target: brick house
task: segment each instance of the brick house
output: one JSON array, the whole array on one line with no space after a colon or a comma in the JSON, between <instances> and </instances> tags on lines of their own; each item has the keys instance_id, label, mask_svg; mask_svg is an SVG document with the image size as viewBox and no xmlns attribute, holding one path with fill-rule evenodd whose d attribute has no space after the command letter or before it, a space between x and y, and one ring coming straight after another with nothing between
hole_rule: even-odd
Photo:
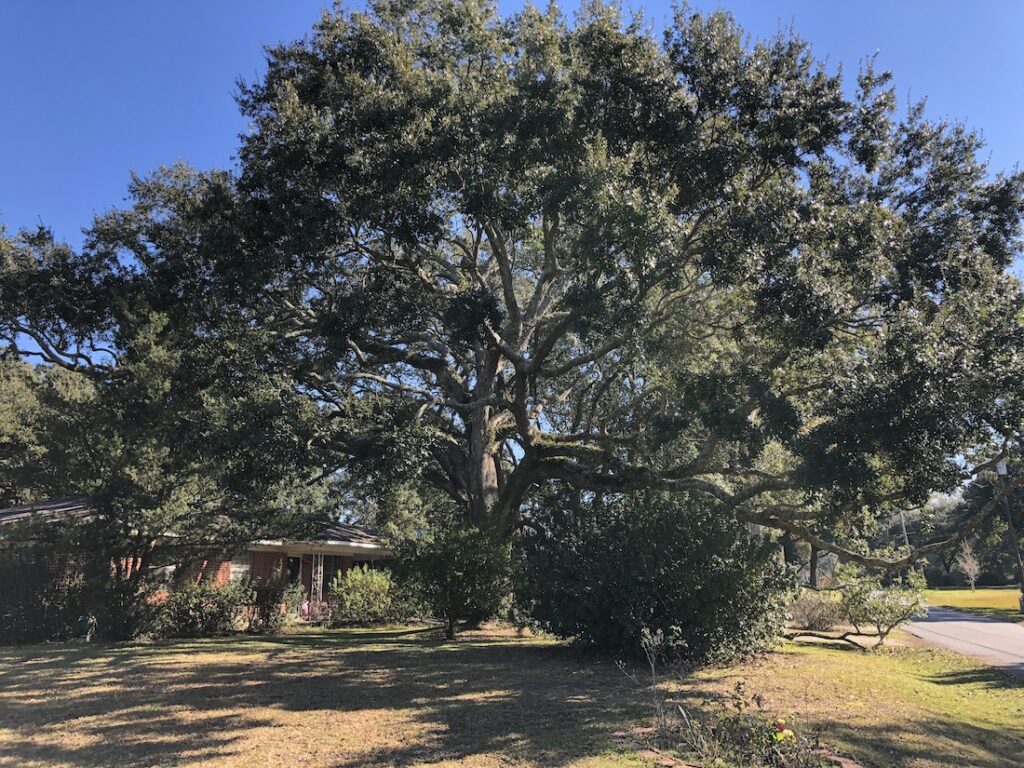
<instances>
[{"instance_id":1,"label":"brick house","mask_svg":"<svg viewBox=\"0 0 1024 768\"><path fill-rule=\"evenodd\" d=\"M336 521L328 525L312 536L302 539L258 540L245 545L236 552L184 564L191 576L220 584L249 575L255 578L269 578L277 573L286 574L292 581L301 583L312 602L321 602L336 574L343 573L356 565L370 563L388 558L392 554L382 544L378 535L370 529ZM0 526L17 523L44 522L73 519L84 520L95 514L84 497L68 497L55 500L0 509ZM177 569L173 567L160 569L169 578Z\"/></svg>"}]
</instances>

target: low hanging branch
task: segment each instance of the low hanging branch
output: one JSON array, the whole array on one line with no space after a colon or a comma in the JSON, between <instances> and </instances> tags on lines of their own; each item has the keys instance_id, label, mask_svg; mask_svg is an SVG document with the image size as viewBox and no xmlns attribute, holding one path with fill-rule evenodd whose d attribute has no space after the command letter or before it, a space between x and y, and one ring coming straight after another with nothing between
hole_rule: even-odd
<instances>
[{"instance_id":1,"label":"low hanging branch","mask_svg":"<svg viewBox=\"0 0 1024 768\"><path fill-rule=\"evenodd\" d=\"M804 525L774 516L763 517L751 516L750 520L790 533L820 550L830 552L845 560L863 566L893 572L901 571L913 566L929 554L954 551L979 528L1016 489L1024 486L1024 476L1018 476L1001 487L993 497L967 518L953 537L912 548L901 557L892 559L870 555L841 546L818 535Z\"/></svg>"}]
</instances>

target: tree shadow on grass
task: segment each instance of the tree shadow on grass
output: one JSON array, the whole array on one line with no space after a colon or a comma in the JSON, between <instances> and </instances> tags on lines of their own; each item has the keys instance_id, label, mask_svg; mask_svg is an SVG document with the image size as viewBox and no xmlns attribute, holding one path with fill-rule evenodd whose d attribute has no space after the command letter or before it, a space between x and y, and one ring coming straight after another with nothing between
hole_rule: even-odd
<instances>
[{"instance_id":1,"label":"tree shadow on grass","mask_svg":"<svg viewBox=\"0 0 1024 768\"><path fill-rule=\"evenodd\" d=\"M924 764L949 768L1020 768L1023 743L1021 739L994 728L982 728L945 718L931 718L927 722L917 721L908 725L892 724L885 728L868 730L840 722L833 723L822 729L823 736L832 743L847 744L856 750L859 759L869 766L886 767ZM984 752L967 752L965 745L985 744Z\"/></svg>"},{"instance_id":2,"label":"tree shadow on grass","mask_svg":"<svg viewBox=\"0 0 1024 768\"><path fill-rule=\"evenodd\" d=\"M343 632L116 647L59 646L0 651L0 762L98 766L131 764L178 766L265 763L276 751L285 762L346 767L409 764L487 756L496 761L556 765L608 750L610 733L645 714L635 688L613 665L579 660L565 648L549 644L475 641L445 643L422 631Z\"/></svg>"},{"instance_id":3,"label":"tree shadow on grass","mask_svg":"<svg viewBox=\"0 0 1024 768\"><path fill-rule=\"evenodd\" d=\"M1024 663L1010 667L993 668L985 667L978 667L967 669L950 671L939 674L922 676L929 681L943 685L959 685L980 684L987 688L1006 690L1024 689Z\"/></svg>"},{"instance_id":4,"label":"tree shadow on grass","mask_svg":"<svg viewBox=\"0 0 1024 768\"><path fill-rule=\"evenodd\" d=\"M302 764L349 768L449 761L488 764L559 765L610 750L609 734L649 716L649 698L611 664L579 658L562 646L498 637L469 637L454 643L442 641L429 628L334 632L115 646L60 645L0 650L0 763L85 766L156 765L164 766ZM821 731L827 743L844 744L876 766L902 765L918 759L934 765L1003 768L1017 764L1003 755L1021 754L1021 734L975 727L943 717L897 719L883 729L843 721L842 701L825 711L800 715L806 729ZM921 678L945 684L1019 686L1018 682L983 667ZM729 697L702 689L679 693L685 707L706 707ZM984 746L965 763L963 744Z\"/></svg>"}]
</instances>

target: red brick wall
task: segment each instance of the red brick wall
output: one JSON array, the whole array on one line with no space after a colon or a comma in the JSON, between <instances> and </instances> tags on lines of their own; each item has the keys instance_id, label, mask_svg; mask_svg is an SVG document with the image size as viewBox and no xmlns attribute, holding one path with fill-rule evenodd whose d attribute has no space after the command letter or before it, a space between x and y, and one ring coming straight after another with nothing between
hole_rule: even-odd
<instances>
[{"instance_id":1,"label":"red brick wall","mask_svg":"<svg viewBox=\"0 0 1024 768\"><path fill-rule=\"evenodd\" d=\"M268 580L287 570L287 556L285 555L273 552L250 552L250 576L255 579Z\"/></svg>"},{"instance_id":2,"label":"red brick wall","mask_svg":"<svg viewBox=\"0 0 1024 768\"><path fill-rule=\"evenodd\" d=\"M189 567L189 575L197 582L206 582L219 587L230 580L230 571L231 561L222 559L210 559L198 561Z\"/></svg>"},{"instance_id":3,"label":"red brick wall","mask_svg":"<svg viewBox=\"0 0 1024 768\"><path fill-rule=\"evenodd\" d=\"M217 586L229 583L231 574L231 560L221 560L219 561L212 561L209 579Z\"/></svg>"}]
</instances>

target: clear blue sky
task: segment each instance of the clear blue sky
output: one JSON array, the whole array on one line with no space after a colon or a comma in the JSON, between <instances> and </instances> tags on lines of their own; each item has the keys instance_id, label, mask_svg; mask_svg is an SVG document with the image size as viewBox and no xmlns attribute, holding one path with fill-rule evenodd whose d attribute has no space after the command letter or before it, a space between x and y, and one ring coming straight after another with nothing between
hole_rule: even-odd
<instances>
[{"instance_id":1,"label":"clear blue sky","mask_svg":"<svg viewBox=\"0 0 1024 768\"><path fill-rule=\"evenodd\" d=\"M14 229L44 222L60 237L77 244L94 213L122 203L130 170L142 173L179 159L201 168L230 166L243 123L232 99L236 78L255 79L263 64L262 44L302 37L318 17L326 0L178 0L161 3L132 0L1 0L0 5L0 220ZM854 75L859 61L877 51L879 67L893 70L900 100L928 96L930 116L962 119L985 134L994 167L1009 167L1024 160L1024 2L1013 0L733 0L692 2L697 9L726 8L755 36L767 36L790 24L814 45L815 52ZM670 2L657 0L642 5L658 26L670 15ZM520 8L522 2L501 1L505 12Z\"/></svg>"}]
</instances>

